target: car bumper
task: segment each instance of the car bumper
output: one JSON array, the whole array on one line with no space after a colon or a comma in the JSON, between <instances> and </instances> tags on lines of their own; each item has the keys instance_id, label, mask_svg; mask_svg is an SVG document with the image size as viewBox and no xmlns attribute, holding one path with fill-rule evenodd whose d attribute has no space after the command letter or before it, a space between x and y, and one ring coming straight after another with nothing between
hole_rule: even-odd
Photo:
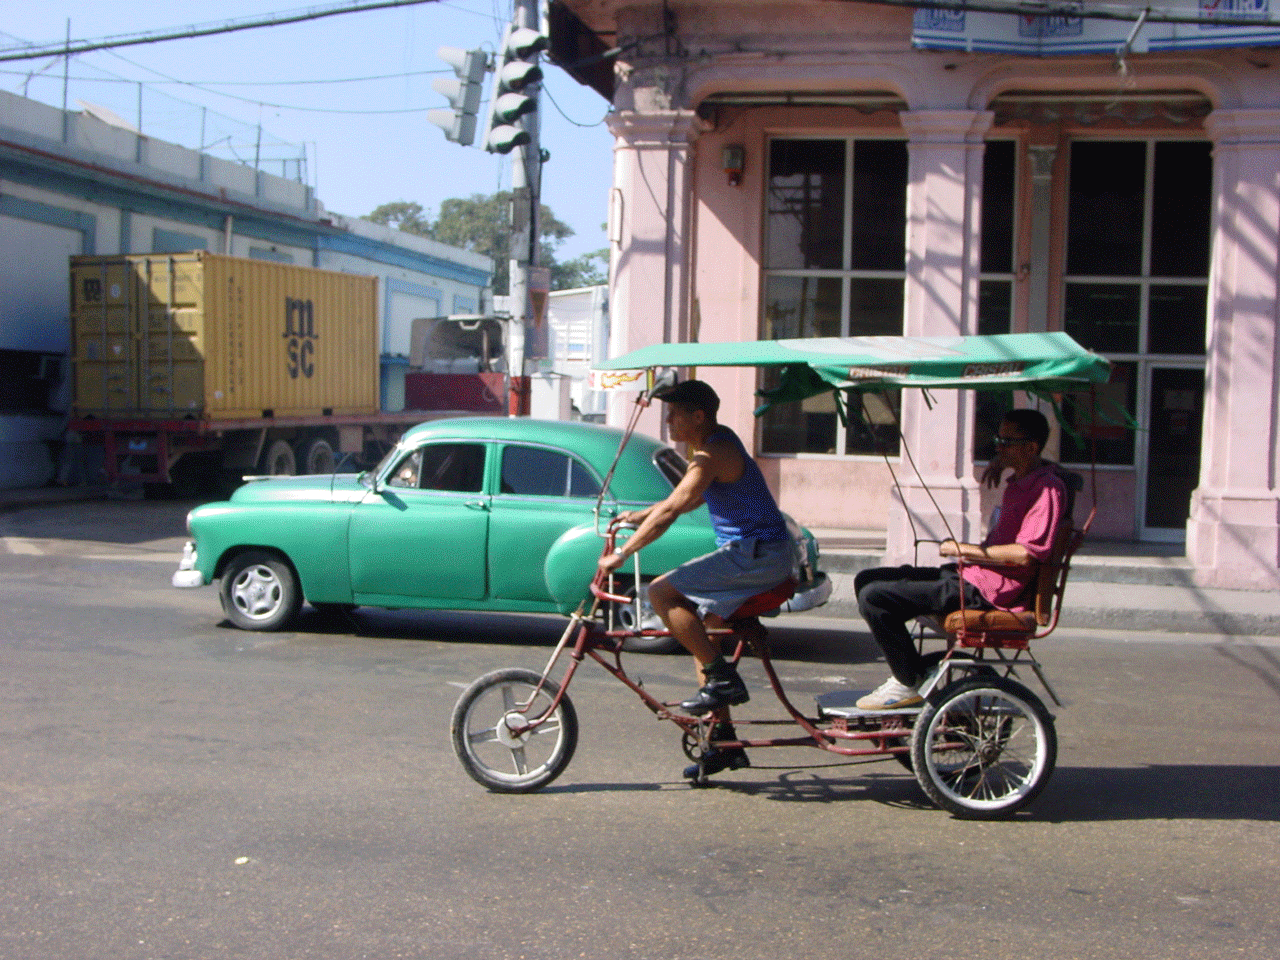
<instances>
[{"instance_id":1,"label":"car bumper","mask_svg":"<svg viewBox=\"0 0 1280 960\"><path fill-rule=\"evenodd\" d=\"M183 555L178 568L172 576L172 585L177 588L193 588L205 586L204 577L199 570L195 568L197 555L194 542L188 541L184 546Z\"/></svg>"},{"instance_id":2,"label":"car bumper","mask_svg":"<svg viewBox=\"0 0 1280 960\"><path fill-rule=\"evenodd\" d=\"M813 581L803 590L798 592L778 609L780 613L797 613L813 609L826 603L830 598L833 586L829 577L824 573L818 572Z\"/></svg>"}]
</instances>

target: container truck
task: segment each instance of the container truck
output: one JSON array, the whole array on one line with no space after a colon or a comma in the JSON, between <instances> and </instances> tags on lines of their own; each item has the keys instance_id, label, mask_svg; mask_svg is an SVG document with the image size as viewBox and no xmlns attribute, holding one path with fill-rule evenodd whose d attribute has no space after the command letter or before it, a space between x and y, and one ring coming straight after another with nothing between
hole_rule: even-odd
<instances>
[{"instance_id":1,"label":"container truck","mask_svg":"<svg viewBox=\"0 0 1280 960\"><path fill-rule=\"evenodd\" d=\"M217 475L331 473L345 457L357 463L378 457L411 424L445 414L380 410L377 278L201 252L70 258L73 410L70 426L86 444L101 444L107 481L192 485Z\"/></svg>"}]
</instances>

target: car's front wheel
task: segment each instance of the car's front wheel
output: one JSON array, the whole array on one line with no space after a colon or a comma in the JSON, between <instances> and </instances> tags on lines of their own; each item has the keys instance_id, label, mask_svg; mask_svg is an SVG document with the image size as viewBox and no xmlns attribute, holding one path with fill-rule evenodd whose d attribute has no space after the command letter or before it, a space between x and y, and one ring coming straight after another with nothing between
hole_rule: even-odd
<instances>
[{"instance_id":1,"label":"car's front wheel","mask_svg":"<svg viewBox=\"0 0 1280 960\"><path fill-rule=\"evenodd\" d=\"M220 596L224 612L234 625L244 630L269 631L281 629L297 615L303 599L296 575L290 565L280 557L262 550L246 550L232 559L226 568L221 579Z\"/></svg>"}]
</instances>

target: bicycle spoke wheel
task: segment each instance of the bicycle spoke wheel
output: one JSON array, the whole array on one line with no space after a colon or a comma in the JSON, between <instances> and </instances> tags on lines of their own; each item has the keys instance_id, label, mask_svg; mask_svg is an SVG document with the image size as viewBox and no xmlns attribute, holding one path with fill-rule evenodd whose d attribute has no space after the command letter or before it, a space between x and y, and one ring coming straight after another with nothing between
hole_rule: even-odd
<instances>
[{"instance_id":1,"label":"bicycle spoke wheel","mask_svg":"<svg viewBox=\"0 0 1280 960\"><path fill-rule=\"evenodd\" d=\"M1057 740L1052 718L1040 700L1022 685L1002 677L981 677L962 681L944 689L927 703L917 721L911 744L913 764L920 786L934 803L961 818L990 819L1008 816L1030 803L1042 790L1056 763Z\"/></svg>"},{"instance_id":2,"label":"bicycle spoke wheel","mask_svg":"<svg viewBox=\"0 0 1280 960\"><path fill-rule=\"evenodd\" d=\"M549 710L560 688L550 680L540 683L540 675L530 670L513 668L495 671L479 678L461 695L452 714L451 731L454 750L469 775L492 791L508 793L533 792L553 781L568 764L576 748L578 730L576 712L566 694L553 710Z\"/></svg>"}]
</instances>

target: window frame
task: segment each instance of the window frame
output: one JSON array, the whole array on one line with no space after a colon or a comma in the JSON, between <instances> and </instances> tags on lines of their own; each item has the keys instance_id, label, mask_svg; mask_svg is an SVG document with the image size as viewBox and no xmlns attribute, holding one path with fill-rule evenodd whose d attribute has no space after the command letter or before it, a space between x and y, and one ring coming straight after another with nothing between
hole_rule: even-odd
<instances>
[{"instance_id":1,"label":"window frame","mask_svg":"<svg viewBox=\"0 0 1280 960\"><path fill-rule=\"evenodd\" d=\"M844 195L841 199L841 268L802 268L769 266L771 212L770 208L771 168L764 172L761 202L760 310L757 325L757 337L767 339L769 286L773 278L836 279L840 284L840 315L838 336L850 336L853 304L853 283L860 280L893 280L900 285L903 308L899 333L905 328L905 312L907 292L907 238L904 234L901 268L896 270L853 268L854 241L853 216L856 186L854 177L857 146L859 142L897 142L907 147L907 195L904 200L903 221L905 225L909 211L910 141L903 132L886 130L839 134L800 135L789 133L770 134L766 137L764 153L768 163L773 153L774 144L781 141L820 141L844 144ZM849 428L836 415L833 452L790 451L764 451L761 433L757 432L756 453L760 458L832 460L865 462L900 459L900 449L890 453L866 452L847 453ZM765 371L757 371L757 387L763 385Z\"/></svg>"}]
</instances>

